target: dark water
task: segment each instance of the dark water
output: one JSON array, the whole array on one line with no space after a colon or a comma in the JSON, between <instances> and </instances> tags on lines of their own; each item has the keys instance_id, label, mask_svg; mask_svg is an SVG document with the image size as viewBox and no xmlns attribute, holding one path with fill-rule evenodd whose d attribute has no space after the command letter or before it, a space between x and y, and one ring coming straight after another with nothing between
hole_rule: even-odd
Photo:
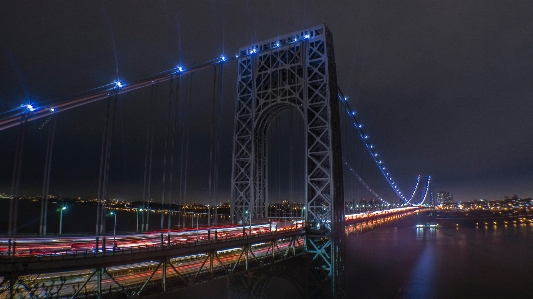
<instances>
[{"instance_id":1,"label":"dark water","mask_svg":"<svg viewBox=\"0 0 533 299\"><path fill-rule=\"evenodd\" d=\"M418 229L414 227L421 217L410 217L386 226L347 239L346 274L347 298L533 298L533 224L502 224L476 227L475 221L464 219L436 219L445 227L437 229Z\"/></svg>"},{"instance_id":2,"label":"dark water","mask_svg":"<svg viewBox=\"0 0 533 299\"><path fill-rule=\"evenodd\" d=\"M474 225L477 220L450 217L436 218L442 228L434 229L418 229L414 226L420 222L424 222L425 218L420 215L402 219L385 226L361 234L348 236L346 247L346 284L347 298L521 298L533 298L533 224L514 224L510 220L508 225L504 225L502 220L498 220L495 227L490 219L488 227L481 221L479 226ZM70 208L63 216L63 233L93 232L95 225L95 208L79 206ZM227 298L226 279L178 291L179 298ZM20 201L19 214L20 232L38 232L40 203ZM118 211L117 231L136 231L136 213ZM51 204L49 216L49 231L56 233L59 225L58 204ZM0 200L0 233L7 231L7 217L9 206L8 200ZM155 214L151 216L152 228L158 229L160 225L160 214ZM181 220L181 224L190 227L197 224L189 217ZM113 217L107 217L108 232L113 224ZM200 226L206 222L206 217L200 217ZM173 216L173 223L178 225L178 216Z\"/></svg>"}]
</instances>

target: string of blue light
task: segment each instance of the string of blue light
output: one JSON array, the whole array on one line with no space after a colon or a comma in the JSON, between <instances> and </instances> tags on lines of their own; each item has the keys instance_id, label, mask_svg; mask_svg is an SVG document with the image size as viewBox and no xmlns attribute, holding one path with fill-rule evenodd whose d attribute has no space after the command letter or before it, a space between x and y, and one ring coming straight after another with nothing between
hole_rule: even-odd
<instances>
[{"instance_id":1,"label":"string of blue light","mask_svg":"<svg viewBox=\"0 0 533 299\"><path fill-rule=\"evenodd\" d=\"M374 148L374 146L368 142L369 135L365 134L363 130L363 125L359 122L355 116L356 112L349 105L346 98L339 88L338 93L338 98L345 110L348 116L357 132L378 168L387 182L404 203L409 203L409 202L400 190L392 178L392 177L385 166L382 160L378 159L379 155ZM413 196L416 191L417 186L414 191Z\"/></svg>"}]
</instances>

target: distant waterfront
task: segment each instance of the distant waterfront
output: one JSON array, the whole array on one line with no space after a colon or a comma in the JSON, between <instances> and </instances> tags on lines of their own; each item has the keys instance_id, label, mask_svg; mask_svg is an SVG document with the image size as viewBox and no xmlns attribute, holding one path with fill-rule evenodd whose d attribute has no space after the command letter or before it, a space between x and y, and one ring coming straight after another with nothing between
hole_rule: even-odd
<instances>
[{"instance_id":1,"label":"distant waterfront","mask_svg":"<svg viewBox=\"0 0 533 299\"><path fill-rule=\"evenodd\" d=\"M63 219L62 234L94 234L96 227L96 207L85 205L71 205L63 214ZM18 205L18 225L17 232L23 235L32 234L38 234L41 205L41 201L19 200ZM207 226L207 215L202 214L198 217L185 213L174 213L171 219L171 226L173 229L186 227L187 228L196 227L198 220L198 226ZM137 213L133 211L117 210L117 233L136 232L137 228ZM50 199L48 210L48 225L47 232L52 235L58 234L60 214L58 209L62 206L59 202L54 203ZM8 214L10 201L7 199L0 199L0 211L6 211L0 214L0 234L7 234ZM150 230L157 230L161 228L161 212L150 212L149 223ZM231 223L226 211L217 217L217 224L222 225ZM107 234L112 234L114 217L110 216L106 217ZM165 228L168 228L168 213L165 217ZM141 230L142 218L139 214L139 228Z\"/></svg>"}]
</instances>

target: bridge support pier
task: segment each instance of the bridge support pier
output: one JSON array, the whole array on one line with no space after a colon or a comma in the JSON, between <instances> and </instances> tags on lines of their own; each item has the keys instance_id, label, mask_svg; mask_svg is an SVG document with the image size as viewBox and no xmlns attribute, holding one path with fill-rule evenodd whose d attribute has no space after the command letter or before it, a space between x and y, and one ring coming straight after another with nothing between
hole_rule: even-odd
<instances>
[{"instance_id":1,"label":"bridge support pier","mask_svg":"<svg viewBox=\"0 0 533 299\"><path fill-rule=\"evenodd\" d=\"M98 267L96 271L97 271L97 298L100 299L101 299L102 287L102 266Z\"/></svg>"},{"instance_id":2,"label":"bridge support pier","mask_svg":"<svg viewBox=\"0 0 533 299\"><path fill-rule=\"evenodd\" d=\"M162 288L163 292L166 292L166 287L167 273L167 260L165 259L162 263Z\"/></svg>"}]
</instances>

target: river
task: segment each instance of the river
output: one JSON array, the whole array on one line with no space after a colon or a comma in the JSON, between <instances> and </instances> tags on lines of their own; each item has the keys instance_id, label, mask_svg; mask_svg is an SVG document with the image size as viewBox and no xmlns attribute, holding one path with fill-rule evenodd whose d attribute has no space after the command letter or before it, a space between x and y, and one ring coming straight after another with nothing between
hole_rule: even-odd
<instances>
[{"instance_id":1,"label":"river","mask_svg":"<svg viewBox=\"0 0 533 299\"><path fill-rule=\"evenodd\" d=\"M424 222L421 215L406 218L380 228L347 238L346 273L347 298L528 298L533 298L533 253L533 224L508 221L506 226L501 219L496 219L496 225L490 219L478 220L458 215L450 217L447 213L436 219L440 229L416 228L416 224Z\"/></svg>"}]
</instances>

